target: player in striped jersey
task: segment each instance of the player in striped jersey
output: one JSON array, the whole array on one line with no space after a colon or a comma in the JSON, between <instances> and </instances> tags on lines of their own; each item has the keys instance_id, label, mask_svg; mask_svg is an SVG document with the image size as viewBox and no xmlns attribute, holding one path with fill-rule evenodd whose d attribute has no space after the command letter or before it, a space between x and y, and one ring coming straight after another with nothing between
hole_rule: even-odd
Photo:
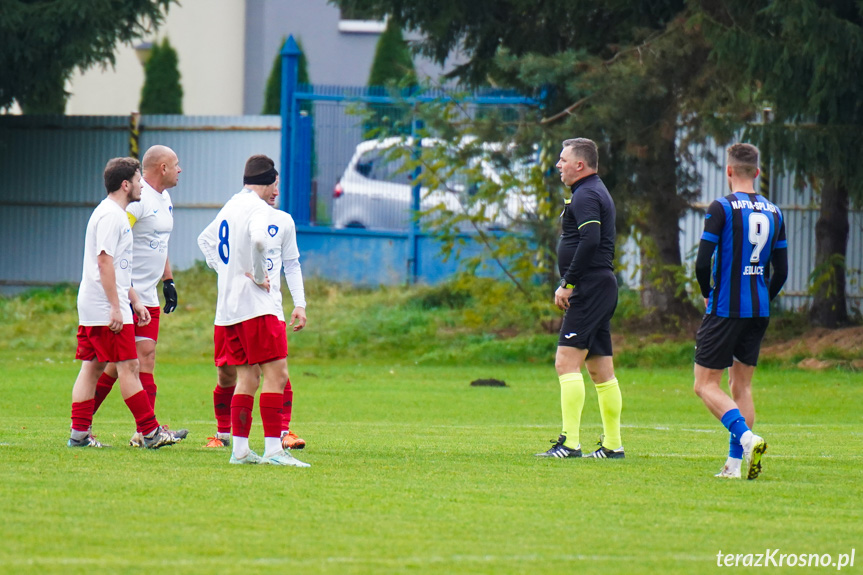
<instances>
[{"instance_id":1,"label":"player in striped jersey","mask_svg":"<svg viewBox=\"0 0 863 575\"><path fill-rule=\"evenodd\" d=\"M740 478L743 459L747 462L746 479L756 479L761 471L761 458L767 447L766 442L751 431L756 416L751 391L751 382L757 363L761 343L769 322L769 304L779 293L787 277L787 244L783 217L779 208L754 190L754 181L759 173L759 151L754 145L738 143L728 147L726 171L731 194L713 201L708 209L696 263L696 276L705 301L706 313L696 336L695 391L711 412L730 432L729 457L717 477ZM720 387L723 371L729 367L730 398ZM711 286L711 259L713 282Z\"/></svg>"}]
</instances>

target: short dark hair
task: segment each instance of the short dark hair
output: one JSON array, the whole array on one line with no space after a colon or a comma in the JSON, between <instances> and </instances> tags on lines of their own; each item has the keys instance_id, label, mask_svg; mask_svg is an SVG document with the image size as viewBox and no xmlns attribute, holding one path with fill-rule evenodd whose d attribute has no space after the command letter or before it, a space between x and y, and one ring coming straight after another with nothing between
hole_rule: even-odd
<instances>
[{"instance_id":1,"label":"short dark hair","mask_svg":"<svg viewBox=\"0 0 863 575\"><path fill-rule=\"evenodd\" d=\"M248 158L245 165L243 181L244 185L270 185L275 182L278 171L275 169L273 160L267 156L262 154L257 154Z\"/></svg>"},{"instance_id":2,"label":"short dark hair","mask_svg":"<svg viewBox=\"0 0 863 575\"><path fill-rule=\"evenodd\" d=\"M563 148L572 148L574 155L584 161L588 168L598 170L598 150L595 141L585 138L566 139L563 143Z\"/></svg>"},{"instance_id":3,"label":"short dark hair","mask_svg":"<svg viewBox=\"0 0 863 575\"><path fill-rule=\"evenodd\" d=\"M108 161L103 174L104 184L108 195L120 189L123 181L131 181L136 172L140 171L140 163L137 159L130 157L118 157Z\"/></svg>"},{"instance_id":4,"label":"short dark hair","mask_svg":"<svg viewBox=\"0 0 863 575\"><path fill-rule=\"evenodd\" d=\"M727 148L727 165L730 166L737 175L755 178L759 167L759 157L760 153L757 147L753 145L744 143L735 143Z\"/></svg>"},{"instance_id":5,"label":"short dark hair","mask_svg":"<svg viewBox=\"0 0 863 575\"><path fill-rule=\"evenodd\" d=\"M274 161L266 155L260 154L249 157L245 165L244 177L253 177L264 173L274 167Z\"/></svg>"}]
</instances>

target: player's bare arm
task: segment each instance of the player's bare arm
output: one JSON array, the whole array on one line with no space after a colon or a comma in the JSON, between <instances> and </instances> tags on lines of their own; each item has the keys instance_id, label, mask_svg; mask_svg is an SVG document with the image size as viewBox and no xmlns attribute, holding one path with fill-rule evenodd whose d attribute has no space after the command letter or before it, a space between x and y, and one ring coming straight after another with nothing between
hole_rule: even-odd
<instances>
[{"instance_id":1,"label":"player's bare arm","mask_svg":"<svg viewBox=\"0 0 863 575\"><path fill-rule=\"evenodd\" d=\"M264 280L260 283L257 282L252 274L246 271L245 275L250 279L260 288L267 292L271 291L270 290L270 281L268 276L264 274Z\"/></svg>"},{"instance_id":2,"label":"player's bare arm","mask_svg":"<svg viewBox=\"0 0 863 575\"><path fill-rule=\"evenodd\" d=\"M569 298L571 297L573 290L572 288L558 287L555 292L554 297L554 302L557 307L562 310L565 310L569 308Z\"/></svg>"},{"instance_id":3,"label":"player's bare arm","mask_svg":"<svg viewBox=\"0 0 863 575\"><path fill-rule=\"evenodd\" d=\"M169 314L176 310L178 303L178 297L176 287L174 283L172 271L169 259L166 257L165 267L162 275L163 287L163 295L165 299L164 313Z\"/></svg>"},{"instance_id":4,"label":"player's bare arm","mask_svg":"<svg viewBox=\"0 0 863 575\"><path fill-rule=\"evenodd\" d=\"M121 332L123 325L123 316L120 307L116 283L116 276L114 268L113 257L103 251L97 256L97 260L101 284L105 292L111 308L108 328L115 333Z\"/></svg>"},{"instance_id":5,"label":"player's bare arm","mask_svg":"<svg viewBox=\"0 0 863 575\"><path fill-rule=\"evenodd\" d=\"M141 301L133 287L129 289L129 298L131 306L138 318L138 322L137 325L141 327L148 325L152 319L149 311L145 305Z\"/></svg>"},{"instance_id":6,"label":"player's bare arm","mask_svg":"<svg viewBox=\"0 0 863 575\"><path fill-rule=\"evenodd\" d=\"M171 266L169 258L166 258L165 267L162 278L163 281L168 280L173 280L173 275Z\"/></svg>"},{"instance_id":7,"label":"player's bare arm","mask_svg":"<svg viewBox=\"0 0 863 575\"><path fill-rule=\"evenodd\" d=\"M291 320L289 324L293 329L294 333L295 332L299 331L305 327L307 320L305 310L303 307L295 307L291 315Z\"/></svg>"}]
</instances>

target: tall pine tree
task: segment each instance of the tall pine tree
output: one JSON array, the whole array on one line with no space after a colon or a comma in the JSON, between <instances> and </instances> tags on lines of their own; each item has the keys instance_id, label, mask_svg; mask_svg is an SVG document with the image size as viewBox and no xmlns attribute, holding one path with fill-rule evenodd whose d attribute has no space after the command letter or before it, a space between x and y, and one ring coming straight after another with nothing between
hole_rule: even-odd
<instances>
[{"instance_id":1,"label":"tall pine tree","mask_svg":"<svg viewBox=\"0 0 863 575\"><path fill-rule=\"evenodd\" d=\"M408 86L416 85L417 81L415 69L409 47L403 37L401 26L395 19L390 18L384 31L378 40L368 82L368 86L387 86L393 83Z\"/></svg>"},{"instance_id":2,"label":"tall pine tree","mask_svg":"<svg viewBox=\"0 0 863 575\"><path fill-rule=\"evenodd\" d=\"M281 51L288 38L283 38L278 51L274 59L266 85L265 92L265 99L262 114L267 115L280 115L282 80L282 62ZM298 84L311 84L310 80L307 61L301 40L296 37L296 42L300 52L298 64ZM304 101L300 109L310 112L310 102Z\"/></svg>"},{"instance_id":3,"label":"tall pine tree","mask_svg":"<svg viewBox=\"0 0 863 575\"><path fill-rule=\"evenodd\" d=\"M417 84L417 77L409 46L403 37L401 26L395 19L390 18L384 31L378 40L368 82L371 92L383 95L388 90L402 90L415 88ZM389 104L369 104L371 116L365 124L366 132L373 132L379 130L400 133L410 133L411 114L401 106Z\"/></svg>"},{"instance_id":4,"label":"tall pine tree","mask_svg":"<svg viewBox=\"0 0 863 575\"><path fill-rule=\"evenodd\" d=\"M288 38L283 37L279 50L274 59L265 89L265 100L262 115L279 115L281 111L282 77L282 59L281 52ZM313 102L308 100L301 100L300 105L300 111L312 117L312 129L308 144L310 148L311 174L313 178L317 175L317 157L315 141L314 119L313 115L314 111ZM298 60L297 79L299 85L311 85L308 69L308 65L301 39L296 37L295 41L300 52Z\"/></svg>"},{"instance_id":5,"label":"tall pine tree","mask_svg":"<svg viewBox=\"0 0 863 575\"><path fill-rule=\"evenodd\" d=\"M21 109L24 114L56 114L60 115L64 114L68 96L65 90L65 77L61 74L54 77L53 85L48 83L43 78L42 82L25 96L20 97L19 102Z\"/></svg>"},{"instance_id":6,"label":"tall pine tree","mask_svg":"<svg viewBox=\"0 0 863 575\"><path fill-rule=\"evenodd\" d=\"M719 65L734 72L727 77L728 87L752 93L754 101L771 105L776 120L758 129L749 129L750 137L777 160L820 188L821 210L816 226L816 267L810 277L814 300L809 314L814 324L835 328L847 323L846 282L849 228L849 200L863 205L863 165L858 158L863 145L863 8L859 2L822 2L814 0L787 0L779 3L766 0L730 0L719 5L705 0L693 1L694 21L714 44L713 57Z\"/></svg>"},{"instance_id":7,"label":"tall pine tree","mask_svg":"<svg viewBox=\"0 0 863 575\"><path fill-rule=\"evenodd\" d=\"M709 117L693 112L705 93L716 93L711 100L719 107L729 98L708 58L709 51L698 29L687 27L685 0L623 0L602 4L581 0L566 3L538 2L531 0L497 0L492 10L483 2L445 2L430 10L425 0L341 0L358 8L376 10L423 34L418 51L442 64L456 48L467 58L449 74L470 86L495 85L544 96L544 141L558 142L574 135L590 136L602 146L600 169L620 207L619 230L636 229L642 254L642 302L662 315L692 316L696 313L684 290L682 257L679 238L679 221L696 192L688 141L706 138L702 125Z\"/></svg>"},{"instance_id":8,"label":"tall pine tree","mask_svg":"<svg viewBox=\"0 0 863 575\"><path fill-rule=\"evenodd\" d=\"M140 114L183 114L182 104L183 92L178 64L178 57L177 53L166 37L161 44L154 43L145 67L145 81L141 91Z\"/></svg>"},{"instance_id":9,"label":"tall pine tree","mask_svg":"<svg viewBox=\"0 0 863 575\"><path fill-rule=\"evenodd\" d=\"M49 2L0 1L0 110L7 108L17 101L25 111L33 113L61 113L65 106L66 95L64 89L65 82L76 68L84 71L97 64L114 64L116 47L119 42L129 43L151 33L162 24L168 9L177 0L113 0L109 2L95 2L91 0L65 0Z\"/></svg>"}]
</instances>

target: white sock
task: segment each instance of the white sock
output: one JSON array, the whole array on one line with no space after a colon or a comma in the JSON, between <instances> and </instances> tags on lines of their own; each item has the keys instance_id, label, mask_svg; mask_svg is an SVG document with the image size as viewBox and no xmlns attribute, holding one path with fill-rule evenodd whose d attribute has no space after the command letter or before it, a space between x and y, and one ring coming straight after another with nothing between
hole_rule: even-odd
<instances>
[{"instance_id":1,"label":"white sock","mask_svg":"<svg viewBox=\"0 0 863 575\"><path fill-rule=\"evenodd\" d=\"M71 438L77 441L82 440L90 435L90 431L80 431L72 429L70 434Z\"/></svg>"},{"instance_id":2,"label":"white sock","mask_svg":"<svg viewBox=\"0 0 863 575\"><path fill-rule=\"evenodd\" d=\"M740 470L742 463L742 459L733 458L728 456L725 466L730 471L734 472Z\"/></svg>"},{"instance_id":3,"label":"white sock","mask_svg":"<svg viewBox=\"0 0 863 575\"><path fill-rule=\"evenodd\" d=\"M232 453L237 459L241 459L247 456L250 450L249 445L249 441L248 437L244 437L232 436Z\"/></svg>"},{"instance_id":4,"label":"white sock","mask_svg":"<svg viewBox=\"0 0 863 575\"><path fill-rule=\"evenodd\" d=\"M277 454L282 451L282 446L280 437L265 437L265 452L264 457L271 457Z\"/></svg>"},{"instance_id":5,"label":"white sock","mask_svg":"<svg viewBox=\"0 0 863 575\"><path fill-rule=\"evenodd\" d=\"M751 444L754 435L751 430L748 430L742 434L740 438L740 442L742 446L746 446Z\"/></svg>"}]
</instances>

